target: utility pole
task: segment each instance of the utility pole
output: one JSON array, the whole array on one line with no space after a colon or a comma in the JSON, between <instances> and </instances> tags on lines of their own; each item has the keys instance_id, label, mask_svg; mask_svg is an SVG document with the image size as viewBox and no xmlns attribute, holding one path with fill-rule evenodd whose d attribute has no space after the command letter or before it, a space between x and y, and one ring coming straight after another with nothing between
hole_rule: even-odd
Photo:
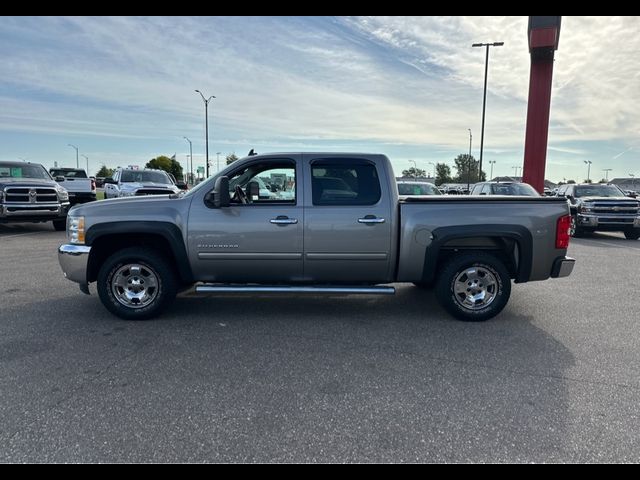
<instances>
[{"instance_id":1,"label":"utility pole","mask_svg":"<svg viewBox=\"0 0 640 480\"><path fill-rule=\"evenodd\" d=\"M89 169L89 157L83 154L80 156L83 156L86 160L86 166L87 164L86 170L87 176L90 176Z\"/></svg>"},{"instance_id":2,"label":"utility pole","mask_svg":"<svg viewBox=\"0 0 640 480\"><path fill-rule=\"evenodd\" d=\"M209 141L208 130L208 105L210 101L216 97L212 95L207 100L200 90L195 89L195 92L199 93L205 105L205 133L206 155L206 178L210 177L209 176L209 144L208 139Z\"/></svg>"},{"instance_id":3,"label":"utility pole","mask_svg":"<svg viewBox=\"0 0 640 480\"><path fill-rule=\"evenodd\" d=\"M192 186L194 184L193 173L193 167L192 148L192 143L190 139L185 136L182 137L189 143L190 147L190 178Z\"/></svg>"},{"instance_id":4,"label":"utility pole","mask_svg":"<svg viewBox=\"0 0 640 480\"><path fill-rule=\"evenodd\" d=\"M470 189L470 175L471 161L472 139L472 133L471 129L468 129L469 133L469 152L467 160L467 190L469 193Z\"/></svg>"},{"instance_id":5,"label":"utility pole","mask_svg":"<svg viewBox=\"0 0 640 480\"><path fill-rule=\"evenodd\" d=\"M482 171L484 132L485 124L486 100L488 71L489 47L494 46L503 46L505 42L494 42L492 43L476 43L471 46L474 47L486 47L485 71L484 80L483 103L482 116L481 139L480 151L479 166L479 179Z\"/></svg>"},{"instance_id":6,"label":"utility pole","mask_svg":"<svg viewBox=\"0 0 640 480\"><path fill-rule=\"evenodd\" d=\"M77 146L70 144L67 145L77 150L76 151L76 168L80 169L79 168L79 157L78 159L79 150Z\"/></svg>"}]
</instances>

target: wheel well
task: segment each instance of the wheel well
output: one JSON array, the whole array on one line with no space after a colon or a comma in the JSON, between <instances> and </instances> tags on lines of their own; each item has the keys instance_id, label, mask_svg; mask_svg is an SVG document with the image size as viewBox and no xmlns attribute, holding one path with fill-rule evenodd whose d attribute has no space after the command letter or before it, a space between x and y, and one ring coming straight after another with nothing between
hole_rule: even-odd
<instances>
[{"instance_id":1,"label":"wheel well","mask_svg":"<svg viewBox=\"0 0 640 480\"><path fill-rule=\"evenodd\" d=\"M131 234L120 234L104 235L94 240L91 246L91 253L89 259L87 274L88 281L92 282L96 280L101 266L107 258L116 252L125 248L132 247L141 247L155 250L164 256L170 263L175 272L179 274L180 270L178 267L177 260L169 242L166 238L158 234L143 234L133 233Z\"/></svg>"},{"instance_id":2,"label":"wheel well","mask_svg":"<svg viewBox=\"0 0 640 480\"><path fill-rule=\"evenodd\" d=\"M518 274L520 249L516 240L506 237L494 236L477 236L454 239L444 243L438 253L436 272L440 270L445 262L458 253L463 252L467 253L475 251L479 251L490 253L503 262L511 278L516 278Z\"/></svg>"}]
</instances>

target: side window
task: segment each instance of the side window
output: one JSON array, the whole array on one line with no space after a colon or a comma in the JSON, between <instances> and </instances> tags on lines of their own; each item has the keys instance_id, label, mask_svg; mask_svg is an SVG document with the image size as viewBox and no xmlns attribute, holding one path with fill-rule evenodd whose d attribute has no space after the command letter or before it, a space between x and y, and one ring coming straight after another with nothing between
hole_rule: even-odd
<instances>
[{"instance_id":1,"label":"side window","mask_svg":"<svg viewBox=\"0 0 640 480\"><path fill-rule=\"evenodd\" d=\"M311 165L312 183L312 199L314 205L324 206L374 205L381 199L381 188L376 168L374 164L366 160L350 159L315 160Z\"/></svg>"},{"instance_id":2,"label":"side window","mask_svg":"<svg viewBox=\"0 0 640 480\"><path fill-rule=\"evenodd\" d=\"M487 195L491 195L492 193L492 185L490 184L484 184L482 188L481 194Z\"/></svg>"},{"instance_id":3,"label":"side window","mask_svg":"<svg viewBox=\"0 0 640 480\"><path fill-rule=\"evenodd\" d=\"M470 195L479 195L481 189L481 185L474 185L470 193Z\"/></svg>"},{"instance_id":4,"label":"side window","mask_svg":"<svg viewBox=\"0 0 640 480\"><path fill-rule=\"evenodd\" d=\"M229 178L229 187L232 204L283 204L296 205L296 185L295 162L290 160L275 161L271 160L248 165L240 170L233 173Z\"/></svg>"}]
</instances>

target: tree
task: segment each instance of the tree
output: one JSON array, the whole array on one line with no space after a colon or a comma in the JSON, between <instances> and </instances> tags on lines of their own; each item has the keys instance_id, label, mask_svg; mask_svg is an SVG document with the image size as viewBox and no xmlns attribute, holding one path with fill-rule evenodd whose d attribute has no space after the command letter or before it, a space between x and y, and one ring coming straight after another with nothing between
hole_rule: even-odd
<instances>
[{"instance_id":1,"label":"tree","mask_svg":"<svg viewBox=\"0 0 640 480\"><path fill-rule=\"evenodd\" d=\"M114 171L115 170L107 167L103 164L96 174L96 177L103 177L105 178L112 177Z\"/></svg>"},{"instance_id":2,"label":"tree","mask_svg":"<svg viewBox=\"0 0 640 480\"><path fill-rule=\"evenodd\" d=\"M444 163L437 163L435 169L436 174L435 182L437 186L441 185L445 183L452 183L453 181L451 174L451 170L449 166Z\"/></svg>"},{"instance_id":3,"label":"tree","mask_svg":"<svg viewBox=\"0 0 640 480\"><path fill-rule=\"evenodd\" d=\"M415 167L411 167L411 168L407 170L403 170L402 173L403 177L424 178L426 177L426 171L422 169L416 169Z\"/></svg>"},{"instance_id":4,"label":"tree","mask_svg":"<svg viewBox=\"0 0 640 480\"><path fill-rule=\"evenodd\" d=\"M608 180L604 178L602 178L598 183L604 184L608 183Z\"/></svg>"},{"instance_id":5,"label":"tree","mask_svg":"<svg viewBox=\"0 0 640 480\"><path fill-rule=\"evenodd\" d=\"M178 180L183 180L183 169L179 162L175 160L175 158L170 158L166 156L159 156L146 163L145 168L150 168L163 170L171 174Z\"/></svg>"},{"instance_id":6,"label":"tree","mask_svg":"<svg viewBox=\"0 0 640 480\"><path fill-rule=\"evenodd\" d=\"M457 175L454 180L458 183L475 183L486 180L486 174L484 171L478 176L479 163L472 155L464 154L460 154L454 159Z\"/></svg>"},{"instance_id":7,"label":"tree","mask_svg":"<svg viewBox=\"0 0 640 480\"><path fill-rule=\"evenodd\" d=\"M576 181L571 179L572 180L569 180L568 179L567 184L576 184Z\"/></svg>"},{"instance_id":8,"label":"tree","mask_svg":"<svg viewBox=\"0 0 640 480\"><path fill-rule=\"evenodd\" d=\"M229 165L234 162L238 160L239 158L235 153L231 153L226 156L226 164Z\"/></svg>"}]
</instances>

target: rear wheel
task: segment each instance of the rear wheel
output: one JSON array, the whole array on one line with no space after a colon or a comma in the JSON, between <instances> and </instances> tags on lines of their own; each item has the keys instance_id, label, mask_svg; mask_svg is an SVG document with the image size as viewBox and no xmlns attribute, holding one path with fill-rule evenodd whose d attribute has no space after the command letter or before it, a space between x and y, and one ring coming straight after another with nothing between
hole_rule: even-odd
<instances>
[{"instance_id":1,"label":"rear wheel","mask_svg":"<svg viewBox=\"0 0 640 480\"><path fill-rule=\"evenodd\" d=\"M464 321L485 321L499 314L507 303L510 296L511 282L509 274L502 261L490 254L483 252L476 252L456 256L447 261L444 265L437 280L435 293L440 304L453 316Z\"/></svg>"},{"instance_id":2,"label":"rear wheel","mask_svg":"<svg viewBox=\"0 0 640 480\"><path fill-rule=\"evenodd\" d=\"M635 228L624 231L624 234L626 238L627 239L634 240L638 240L640 237L640 228Z\"/></svg>"},{"instance_id":3,"label":"rear wheel","mask_svg":"<svg viewBox=\"0 0 640 480\"><path fill-rule=\"evenodd\" d=\"M117 252L107 259L99 270L97 281L97 290L103 305L112 313L121 318L129 320L140 320L153 318L158 315L172 303L177 293L177 287L176 276L169 262L158 252L138 247L130 247Z\"/></svg>"}]
</instances>

